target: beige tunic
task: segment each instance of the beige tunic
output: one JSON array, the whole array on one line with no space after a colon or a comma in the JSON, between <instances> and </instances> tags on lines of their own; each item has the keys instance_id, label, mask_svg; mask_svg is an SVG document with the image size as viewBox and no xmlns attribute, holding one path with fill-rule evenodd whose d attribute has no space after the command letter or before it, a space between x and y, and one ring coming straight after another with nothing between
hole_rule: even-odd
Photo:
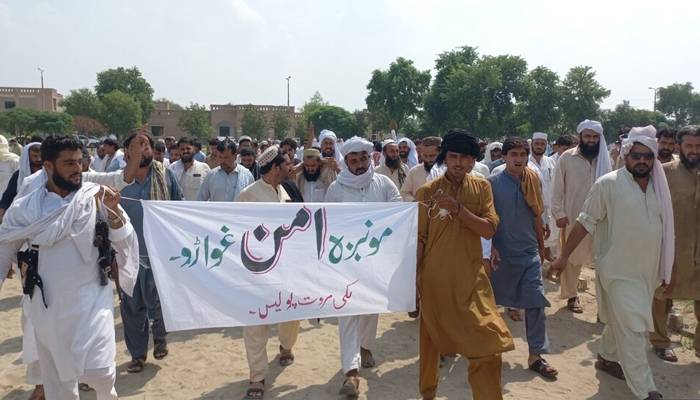
<instances>
[{"instance_id":1,"label":"beige tunic","mask_svg":"<svg viewBox=\"0 0 700 400\"><path fill-rule=\"evenodd\" d=\"M567 216L569 223L564 231L566 239L574 225L589 192L595 180L596 166L596 159L590 162L581 155L578 147L565 151L561 156L555 170L551 201L551 213L556 220ZM594 260L593 243L591 237L587 235L569 257L569 263L576 265L593 264Z\"/></svg>"},{"instance_id":2,"label":"beige tunic","mask_svg":"<svg viewBox=\"0 0 700 400\"><path fill-rule=\"evenodd\" d=\"M291 198L280 184L275 188L263 180L265 179L259 179L259 180L245 188L238 196L235 201L238 202L264 202L281 203L290 202Z\"/></svg>"},{"instance_id":3,"label":"beige tunic","mask_svg":"<svg viewBox=\"0 0 700 400\"><path fill-rule=\"evenodd\" d=\"M670 293L665 298L678 299L687 299L700 300L700 169L692 171L683 165L681 161L677 160L663 164L670 189L674 213L675 235L675 258L672 277L673 287Z\"/></svg>"},{"instance_id":4,"label":"beige tunic","mask_svg":"<svg viewBox=\"0 0 700 400\"><path fill-rule=\"evenodd\" d=\"M405 202L411 202L415 200L415 195L419 187L427 182L428 173L425 169L422 163L414 167L408 172L404 185L400 188L400 192L402 197Z\"/></svg>"},{"instance_id":5,"label":"beige tunic","mask_svg":"<svg viewBox=\"0 0 700 400\"><path fill-rule=\"evenodd\" d=\"M399 174L400 170L406 177L408 175L409 169L406 164L401 163L399 168L392 171L390 168L383 164L374 171L377 173L389 177L395 185L400 191L404 182L400 182Z\"/></svg>"}]
</instances>

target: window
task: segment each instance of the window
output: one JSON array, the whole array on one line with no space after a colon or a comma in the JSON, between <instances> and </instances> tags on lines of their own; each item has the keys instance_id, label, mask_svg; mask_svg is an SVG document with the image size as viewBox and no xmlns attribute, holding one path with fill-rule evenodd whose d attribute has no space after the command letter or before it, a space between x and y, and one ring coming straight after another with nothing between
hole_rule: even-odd
<instances>
[{"instance_id":1,"label":"window","mask_svg":"<svg viewBox=\"0 0 700 400\"><path fill-rule=\"evenodd\" d=\"M165 129L161 126L151 126L151 132L153 136L163 136L164 130Z\"/></svg>"},{"instance_id":2,"label":"window","mask_svg":"<svg viewBox=\"0 0 700 400\"><path fill-rule=\"evenodd\" d=\"M220 127L219 128L219 136L226 137L230 136L230 127L226 126L222 126Z\"/></svg>"},{"instance_id":3,"label":"window","mask_svg":"<svg viewBox=\"0 0 700 400\"><path fill-rule=\"evenodd\" d=\"M4 107L7 111L7 109L11 109L16 107L16 102L14 101L5 101L4 103Z\"/></svg>"}]
</instances>

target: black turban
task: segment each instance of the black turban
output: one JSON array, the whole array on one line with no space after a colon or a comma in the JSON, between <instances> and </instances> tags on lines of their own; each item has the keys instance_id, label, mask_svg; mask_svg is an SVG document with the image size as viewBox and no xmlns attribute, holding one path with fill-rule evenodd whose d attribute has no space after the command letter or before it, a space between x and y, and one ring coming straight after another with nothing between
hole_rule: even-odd
<instances>
[{"instance_id":1,"label":"black turban","mask_svg":"<svg viewBox=\"0 0 700 400\"><path fill-rule=\"evenodd\" d=\"M469 134L466 130L460 129L452 129L442 138L441 151L435 163L440 164L444 163L447 151L457 152L456 153L472 156L476 158L480 155L480 151L479 144L476 138Z\"/></svg>"}]
</instances>

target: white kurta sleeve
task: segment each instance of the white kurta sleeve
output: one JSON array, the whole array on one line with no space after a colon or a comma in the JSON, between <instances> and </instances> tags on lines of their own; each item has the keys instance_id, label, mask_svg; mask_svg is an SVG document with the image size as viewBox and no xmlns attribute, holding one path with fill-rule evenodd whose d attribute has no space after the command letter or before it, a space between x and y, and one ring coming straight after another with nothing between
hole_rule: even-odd
<instances>
[{"instance_id":1,"label":"white kurta sleeve","mask_svg":"<svg viewBox=\"0 0 700 400\"><path fill-rule=\"evenodd\" d=\"M487 260L491 258L492 250L491 252L492 247L492 243L490 239L486 239L482 237L481 240L482 251L483 255L482 258Z\"/></svg>"},{"instance_id":2,"label":"white kurta sleeve","mask_svg":"<svg viewBox=\"0 0 700 400\"><path fill-rule=\"evenodd\" d=\"M338 202L342 202L342 188L340 184L336 181L330 185L328 190L325 196L324 202L331 203Z\"/></svg>"},{"instance_id":3,"label":"white kurta sleeve","mask_svg":"<svg viewBox=\"0 0 700 400\"><path fill-rule=\"evenodd\" d=\"M197 195L196 201L209 201L210 197L210 191L209 187L210 185L210 181L213 177L215 175L211 174L207 174L204 178Z\"/></svg>"},{"instance_id":4,"label":"white kurta sleeve","mask_svg":"<svg viewBox=\"0 0 700 400\"><path fill-rule=\"evenodd\" d=\"M114 188L118 191L131 184L124 181L124 170L118 170L120 171L108 172L104 173L100 172L83 172L83 181L90 182Z\"/></svg>"},{"instance_id":5,"label":"white kurta sleeve","mask_svg":"<svg viewBox=\"0 0 700 400\"><path fill-rule=\"evenodd\" d=\"M564 190L565 186L564 177L564 170L562 160L560 159L555 168L552 182L550 207L552 216L556 219L560 219L566 217L564 205Z\"/></svg>"},{"instance_id":6,"label":"white kurta sleeve","mask_svg":"<svg viewBox=\"0 0 700 400\"><path fill-rule=\"evenodd\" d=\"M605 199L605 194L607 187L604 181L599 181L594 184L585 201L577 220L592 236L595 233L596 225L607 216L607 209Z\"/></svg>"},{"instance_id":7,"label":"white kurta sleeve","mask_svg":"<svg viewBox=\"0 0 700 400\"><path fill-rule=\"evenodd\" d=\"M16 258L17 252L21 246L22 242L20 241L14 241L10 242L0 243L0 288L1 290L4 281L11 268L13 263L16 263Z\"/></svg>"},{"instance_id":8,"label":"white kurta sleeve","mask_svg":"<svg viewBox=\"0 0 700 400\"><path fill-rule=\"evenodd\" d=\"M110 229L110 237L113 247L116 252L116 258L119 274L120 287L127 295L132 296L139 270L139 247L137 235L125 211L121 210L123 215L127 219L125 224L119 229Z\"/></svg>"}]
</instances>

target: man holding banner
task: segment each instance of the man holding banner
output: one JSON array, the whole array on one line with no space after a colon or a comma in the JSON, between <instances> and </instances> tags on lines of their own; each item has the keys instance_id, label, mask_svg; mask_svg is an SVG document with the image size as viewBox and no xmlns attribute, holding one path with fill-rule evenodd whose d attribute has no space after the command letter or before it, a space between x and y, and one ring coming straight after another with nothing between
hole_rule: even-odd
<instances>
[{"instance_id":1,"label":"man holding banner","mask_svg":"<svg viewBox=\"0 0 700 400\"><path fill-rule=\"evenodd\" d=\"M501 353L514 349L512 337L496 306L493 292L483 265L480 238L491 238L495 233L499 220L494 208L492 193L488 181L469 175L479 153L479 146L475 138L460 130L452 130L443 139L438 164L446 164L447 170L445 174L419 188L415 199L420 203L418 227L418 286L421 302L420 331L420 391L423 399L435 399L438 385L438 362L440 354L458 353L469 359L469 379L474 399L502 399L501 386Z\"/></svg>"},{"instance_id":2,"label":"man holding banner","mask_svg":"<svg viewBox=\"0 0 700 400\"><path fill-rule=\"evenodd\" d=\"M325 202L401 202L402 198L397 187L388 177L375 173L370 158L373 148L373 143L359 137L353 137L343 145L342 150L345 166L336 179L330 186L325 198ZM338 317L339 336L340 340L342 369L346 377L339 393L348 396L359 396L359 371L360 365L365 368L374 367L375 363L372 356L371 349L375 341L378 321L378 314Z\"/></svg>"},{"instance_id":3,"label":"man holding banner","mask_svg":"<svg viewBox=\"0 0 700 400\"><path fill-rule=\"evenodd\" d=\"M291 202L290 198L281 184L288 177L291 165L288 155L275 145L269 147L258 157L257 162L260 168L261 179L246 188L241 192L236 201L241 202L259 202L282 203ZM265 377L268 367L267 347L270 325L259 325L257 326L244 326L243 331L243 336L250 373L250 386L246 393L246 399L252 399L263 398L265 386ZM300 325L299 321L291 321L278 324L278 332L280 343L280 355L279 362L281 366L291 365L294 361L292 349L297 339Z\"/></svg>"}]
</instances>

